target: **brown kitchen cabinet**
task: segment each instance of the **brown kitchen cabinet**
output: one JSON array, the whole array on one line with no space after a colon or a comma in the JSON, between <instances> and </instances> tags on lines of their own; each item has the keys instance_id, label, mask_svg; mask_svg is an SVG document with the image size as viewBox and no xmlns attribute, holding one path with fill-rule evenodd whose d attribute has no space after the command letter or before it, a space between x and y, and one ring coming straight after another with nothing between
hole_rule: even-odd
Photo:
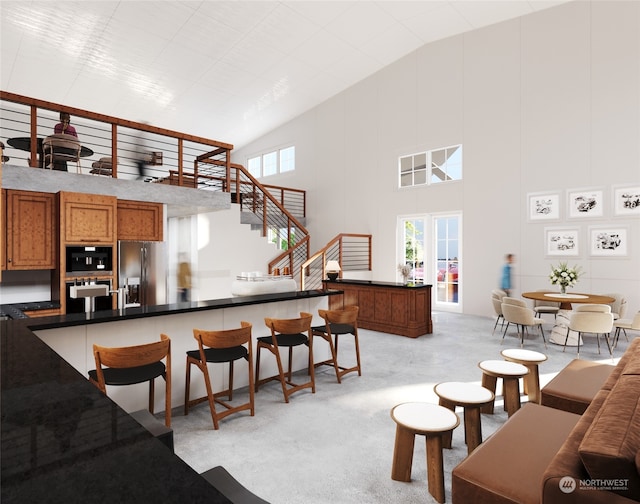
<instances>
[{"instance_id":1,"label":"brown kitchen cabinet","mask_svg":"<svg viewBox=\"0 0 640 504\"><path fill-rule=\"evenodd\" d=\"M152 241L163 241L163 204L125 200L117 200L117 240Z\"/></svg>"},{"instance_id":2,"label":"brown kitchen cabinet","mask_svg":"<svg viewBox=\"0 0 640 504\"><path fill-rule=\"evenodd\" d=\"M0 271L6 270L6 189L0 189Z\"/></svg>"},{"instance_id":3,"label":"brown kitchen cabinet","mask_svg":"<svg viewBox=\"0 0 640 504\"><path fill-rule=\"evenodd\" d=\"M432 333L431 300L431 285L425 285L419 284L409 285L387 282L379 282L356 280L340 279L335 281L323 280L324 289L341 290L344 294L329 296L329 309L341 309L347 306L358 306L358 327L393 334L401 335L415 338L422 335Z\"/></svg>"},{"instance_id":4,"label":"brown kitchen cabinet","mask_svg":"<svg viewBox=\"0 0 640 504\"><path fill-rule=\"evenodd\" d=\"M59 308L50 308L52 309L30 310L25 310L23 313L30 318L41 317L53 316L58 315L61 313Z\"/></svg>"},{"instance_id":5,"label":"brown kitchen cabinet","mask_svg":"<svg viewBox=\"0 0 640 504\"><path fill-rule=\"evenodd\" d=\"M97 245L102 244L113 245L116 240L116 221L117 199L113 196L68 192L59 191L61 244L86 244Z\"/></svg>"},{"instance_id":6,"label":"brown kitchen cabinet","mask_svg":"<svg viewBox=\"0 0 640 504\"><path fill-rule=\"evenodd\" d=\"M54 208L55 202L55 194L29 191L6 190L6 245L6 270L17 270L56 269L56 216Z\"/></svg>"}]
</instances>

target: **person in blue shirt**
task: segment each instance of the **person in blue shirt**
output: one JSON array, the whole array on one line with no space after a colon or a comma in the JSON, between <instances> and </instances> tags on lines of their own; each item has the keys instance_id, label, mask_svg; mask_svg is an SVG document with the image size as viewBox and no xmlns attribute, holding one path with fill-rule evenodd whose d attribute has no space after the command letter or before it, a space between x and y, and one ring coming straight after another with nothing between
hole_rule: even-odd
<instances>
[{"instance_id":1,"label":"person in blue shirt","mask_svg":"<svg viewBox=\"0 0 640 504\"><path fill-rule=\"evenodd\" d=\"M500 288L506 292L509 297L512 288L512 284L511 265L515 260L515 256L512 254L507 254L505 257L505 264L503 265L501 279L500 284Z\"/></svg>"}]
</instances>

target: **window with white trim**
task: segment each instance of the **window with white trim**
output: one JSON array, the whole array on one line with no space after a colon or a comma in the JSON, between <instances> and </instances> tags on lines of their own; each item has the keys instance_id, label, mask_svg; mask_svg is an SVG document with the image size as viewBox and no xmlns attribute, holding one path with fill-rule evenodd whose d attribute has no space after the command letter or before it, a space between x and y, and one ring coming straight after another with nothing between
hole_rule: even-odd
<instances>
[{"instance_id":1,"label":"window with white trim","mask_svg":"<svg viewBox=\"0 0 640 504\"><path fill-rule=\"evenodd\" d=\"M293 171L295 170L295 146L292 146L270 152L247 159L247 168L252 175L257 178Z\"/></svg>"},{"instance_id":2,"label":"window with white trim","mask_svg":"<svg viewBox=\"0 0 640 504\"><path fill-rule=\"evenodd\" d=\"M399 157L399 187L408 187L432 184L462 179L462 144L449 147Z\"/></svg>"}]
</instances>

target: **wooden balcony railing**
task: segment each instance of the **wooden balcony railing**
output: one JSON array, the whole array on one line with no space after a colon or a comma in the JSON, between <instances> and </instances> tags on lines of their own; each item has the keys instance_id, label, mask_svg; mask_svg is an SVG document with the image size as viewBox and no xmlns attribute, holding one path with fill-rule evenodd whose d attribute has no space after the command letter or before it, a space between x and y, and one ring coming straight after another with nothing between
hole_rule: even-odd
<instances>
[{"instance_id":1,"label":"wooden balcony railing","mask_svg":"<svg viewBox=\"0 0 640 504\"><path fill-rule=\"evenodd\" d=\"M107 159L109 167L101 173L117 178L138 178L137 160L142 150L147 156L145 174L148 181L162 181L177 173L179 180L186 167L190 167L197 156L215 149L220 152L218 158L226 164L230 164L230 153L234 145L202 137L183 133L50 102L27 97L0 90L0 138L6 146L4 155L10 157L9 164L40 167L42 155L40 149L42 139L54 133L54 125L59 122L59 112L66 112L70 114L81 144L91 150L93 154L81 159L81 173L90 174L95 164ZM11 145L16 138L28 138L27 150L21 150Z\"/></svg>"}]
</instances>

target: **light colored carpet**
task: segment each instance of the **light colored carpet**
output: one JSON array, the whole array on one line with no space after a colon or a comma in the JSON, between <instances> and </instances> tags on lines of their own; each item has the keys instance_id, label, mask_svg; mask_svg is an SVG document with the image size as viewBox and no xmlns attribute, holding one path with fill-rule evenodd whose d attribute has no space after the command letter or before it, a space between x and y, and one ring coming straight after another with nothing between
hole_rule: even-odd
<instances>
[{"instance_id":1,"label":"light colored carpet","mask_svg":"<svg viewBox=\"0 0 640 504\"><path fill-rule=\"evenodd\" d=\"M319 367L316 376L316 393L312 394L309 389L293 394L288 405L284 402L279 383L273 382L262 387L256 397L256 413L254 417L245 412L223 419L218 431L214 431L207 402L194 407L186 418L179 409L174 410L173 424L176 454L200 473L220 464L249 489L272 504L324 504L423 503L436 502L428 492L426 478L426 453L424 437L416 437L411 483L392 481L390 475L396 425L390 417L390 408L399 403L409 401L438 402L432 387L441 381L460 381L480 383L481 373L476 364L483 359L500 359L501 349L520 347L515 331L509 331L503 342L499 330L492 334L495 319L437 312L434 316L434 333L414 339L360 329L360 339L363 374L350 373L338 385L332 368ZM524 348L543 352L550 358L540 366L542 385L576 356L576 349L550 344L545 348L539 335L532 335L525 342ZM444 450L446 501L451 503L451 470L467 456L462 420L462 411L458 410L462 424L454 431L453 448ZM508 419L502 405L501 397L497 397L495 415L481 415L484 440ZM595 337L587 337L581 352L581 359L611 361L605 345L599 356ZM340 357L348 366L353 360L353 349L348 337L340 340ZM246 401L247 390L234 392L234 402ZM614 355L620 356L627 347L623 337ZM315 345L327 344L316 338ZM550 333L551 323L544 327Z\"/></svg>"}]
</instances>

